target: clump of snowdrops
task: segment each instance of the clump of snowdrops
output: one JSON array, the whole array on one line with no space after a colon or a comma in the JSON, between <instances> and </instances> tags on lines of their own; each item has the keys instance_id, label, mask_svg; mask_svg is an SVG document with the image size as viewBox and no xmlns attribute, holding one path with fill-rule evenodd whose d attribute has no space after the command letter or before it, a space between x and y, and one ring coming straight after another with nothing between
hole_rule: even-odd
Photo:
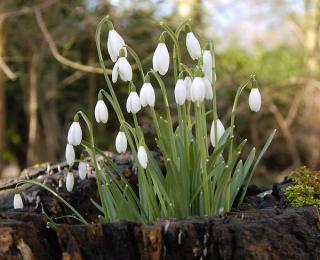
<instances>
[{"instance_id":1,"label":"clump of snowdrops","mask_svg":"<svg viewBox=\"0 0 320 260\"><path fill-rule=\"evenodd\" d=\"M153 55L152 68L145 72L138 56L133 49L126 44L109 19L105 16L98 25L96 32L96 42L99 60L104 73L107 88L99 90L98 99L94 113L97 123L108 124L109 108L117 115L119 131L115 139L115 146L118 153L124 153L130 150L135 165L138 182L138 195L121 174L113 174L118 168L95 146L92 125L87 116L81 111L77 112L69 129L65 154L68 165L73 166L76 157L74 147L81 145L90 157L90 162L94 168L100 198L100 202L93 202L101 212L101 218L104 222L124 219L145 222L151 222L160 217L168 217L183 218L189 216L208 216L230 211L238 195L242 202L252 176L260 160L272 141L275 131L268 138L260 154L256 154L256 149L252 147L246 159L240 159L241 152L246 143L246 139L236 145L234 138L236 111L239 98L246 89L250 90L248 101L250 110L259 112L261 105L261 97L255 77L251 75L237 89L232 107L231 119L226 128L218 117L224 112L217 110L216 73L213 43L211 41L200 43L192 31L190 23L186 21L174 31L166 25L161 23L163 29ZM170 67L173 68L175 85L174 94L178 118L177 127L173 122L167 93L166 76ZM150 113L152 117L156 135L154 140L146 140L139 122L139 114ZM109 56L114 63L111 81L107 75L101 44L101 29L108 29L107 49ZM125 109L120 106L113 84L119 81L129 90ZM155 141L164 161L165 175L161 170L149 149L151 141ZM141 87L134 84L131 64L128 60L132 60L138 65L139 75L144 83ZM87 165L82 160L77 166L81 180L87 177ZM71 192L74 185L74 176L71 169L66 178L66 189ZM181 48L186 48L192 60L191 66L182 61ZM14 200L14 208L24 207L20 195L16 194ZM67 204L81 222L87 223L84 219L71 205ZM102 167L102 162L97 160L98 155L103 155L109 167ZM83 140L82 133L86 126L90 140ZM125 113L129 113L133 120L133 125L126 121ZM155 111L158 103L164 104L164 111ZM185 38L185 47L178 44L181 38ZM160 88L161 95L155 96L155 88ZM167 46L172 46L172 54L169 53ZM57 193L53 194L66 203ZM44 185L40 184L49 191L54 192ZM151 85L151 78L155 83Z\"/></svg>"}]
</instances>

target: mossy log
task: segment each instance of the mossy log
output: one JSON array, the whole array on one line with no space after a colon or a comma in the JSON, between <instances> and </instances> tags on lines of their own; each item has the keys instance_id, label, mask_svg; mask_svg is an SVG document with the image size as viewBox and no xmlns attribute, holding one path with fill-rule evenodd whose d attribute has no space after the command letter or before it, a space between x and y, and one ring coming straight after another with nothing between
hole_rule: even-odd
<instances>
[{"instance_id":1,"label":"mossy log","mask_svg":"<svg viewBox=\"0 0 320 260\"><path fill-rule=\"evenodd\" d=\"M32 178L44 181L56 190L90 220L95 224L86 225L78 224L73 219L62 219L60 223L55 230L47 226L47 217L66 215L70 213L67 208L47 192L36 186L25 185L21 188L25 201L25 208L21 210L12 210L12 202L16 180L2 181L0 185L0 259L157 259L320 259L320 216L319 209L311 206L299 208L288 207L283 200L282 188L288 184L274 185L273 193L262 198L255 195L262 191L254 187L249 188L245 202L239 209L224 215L212 217L192 217L183 220L167 219L161 219L151 225L147 225L123 220L106 224L98 224L96 217L98 212L90 202L90 198L98 199L94 175L90 175L85 181L77 181L76 187L72 193L66 192L64 185L60 185L67 171L66 164L48 166L44 165L24 171L20 178ZM130 156L122 156L113 158L122 168L128 178L134 178Z\"/></svg>"}]
</instances>

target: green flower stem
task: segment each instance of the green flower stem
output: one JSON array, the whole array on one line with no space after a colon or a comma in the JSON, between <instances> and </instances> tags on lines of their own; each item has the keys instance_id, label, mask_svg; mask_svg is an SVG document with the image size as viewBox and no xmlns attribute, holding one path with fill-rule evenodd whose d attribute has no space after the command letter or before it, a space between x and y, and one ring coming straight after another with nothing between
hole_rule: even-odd
<instances>
[{"instance_id":1,"label":"green flower stem","mask_svg":"<svg viewBox=\"0 0 320 260\"><path fill-rule=\"evenodd\" d=\"M171 127L171 133L169 137L172 144L173 155L173 159L174 159L176 163L178 160L176 144L174 136L172 119L171 116L169 104L166 89L164 83L160 77L154 70L150 70L150 73L154 75L160 86L162 93L165 105L166 115L168 121Z\"/></svg>"},{"instance_id":2,"label":"green flower stem","mask_svg":"<svg viewBox=\"0 0 320 260\"><path fill-rule=\"evenodd\" d=\"M36 181L30 180L21 180L17 182L17 185L22 184L29 184L36 185L41 187L49 192L62 202L64 204L75 214L82 224L89 224L79 212L70 204L58 194L56 192L46 185Z\"/></svg>"},{"instance_id":3,"label":"green flower stem","mask_svg":"<svg viewBox=\"0 0 320 260\"><path fill-rule=\"evenodd\" d=\"M218 115L217 111L217 107L216 88L216 77L214 76L215 74L215 55L214 48L212 40L210 40L209 43L209 47L211 54L213 58L212 74L213 79L212 77L213 96L213 113L214 123L215 145L215 149L218 148L218 140L217 125Z\"/></svg>"},{"instance_id":4,"label":"green flower stem","mask_svg":"<svg viewBox=\"0 0 320 260\"><path fill-rule=\"evenodd\" d=\"M137 54L132 48L127 45L123 46L126 48L134 59L136 63L138 66L142 79L143 82L145 76L143 71L142 64L140 60L138 55Z\"/></svg>"},{"instance_id":5,"label":"green flower stem","mask_svg":"<svg viewBox=\"0 0 320 260\"><path fill-rule=\"evenodd\" d=\"M100 170L98 166L98 163L96 159L96 154L94 149L91 149L91 151L87 151L91 154L91 157L93 160L94 167L96 171L97 182L99 197L100 195L100 197L105 219L107 216L107 207L103 198L102 187L102 179ZM92 125L90 121L86 115L81 111L77 112L77 114L78 114L82 117L86 124L89 132L90 141L91 147L95 147Z\"/></svg>"},{"instance_id":6,"label":"green flower stem","mask_svg":"<svg viewBox=\"0 0 320 260\"><path fill-rule=\"evenodd\" d=\"M203 122L202 111L200 102L195 103L196 116L195 114L196 120L196 125L195 123L196 131L196 140L200 154L202 171L202 185L204 201L204 214L206 215L210 214L210 200L209 187L206 161L207 159L206 153L207 155L207 153L204 140L204 134L205 132L203 128Z\"/></svg>"},{"instance_id":7,"label":"green flower stem","mask_svg":"<svg viewBox=\"0 0 320 260\"><path fill-rule=\"evenodd\" d=\"M117 98L108 75L106 71L106 69L103 58L101 48L101 30L104 23L109 22L110 22L107 15L100 21L97 27L95 37L96 44L100 66L102 67L104 76L107 83L108 88L111 94L112 98L114 102L114 108L117 114L122 119L120 120L124 120L124 117Z\"/></svg>"},{"instance_id":8,"label":"green flower stem","mask_svg":"<svg viewBox=\"0 0 320 260\"><path fill-rule=\"evenodd\" d=\"M228 154L228 161L227 165L230 165L233 159L233 148L235 121L236 111L238 103L239 98L243 90L247 87L250 82L250 79L248 79L243 83L241 84L237 91L234 101L231 114L230 134L230 138L232 138L230 144ZM228 181L226 193L226 202L225 211L229 211L231 209L230 200L231 187L230 184L232 168L228 172Z\"/></svg>"},{"instance_id":9,"label":"green flower stem","mask_svg":"<svg viewBox=\"0 0 320 260\"><path fill-rule=\"evenodd\" d=\"M155 127L158 138L160 138L160 129L159 124L156 113L155 114L155 110L154 107L150 107L151 112L154 124L155 124Z\"/></svg>"}]
</instances>

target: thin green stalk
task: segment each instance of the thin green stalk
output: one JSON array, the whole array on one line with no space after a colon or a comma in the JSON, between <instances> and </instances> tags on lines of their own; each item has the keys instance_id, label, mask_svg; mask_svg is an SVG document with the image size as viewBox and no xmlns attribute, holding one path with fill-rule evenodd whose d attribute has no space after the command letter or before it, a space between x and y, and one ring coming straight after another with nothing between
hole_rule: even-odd
<instances>
[{"instance_id":1,"label":"thin green stalk","mask_svg":"<svg viewBox=\"0 0 320 260\"><path fill-rule=\"evenodd\" d=\"M70 204L58 194L53 190L46 185L36 181L30 180L21 180L17 182L17 185L22 184L30 184L39 186L46 190L52 194L64 204L72 211L83 224L88 224L88 223L80 213Z\"/></svg>"}]
</instances>

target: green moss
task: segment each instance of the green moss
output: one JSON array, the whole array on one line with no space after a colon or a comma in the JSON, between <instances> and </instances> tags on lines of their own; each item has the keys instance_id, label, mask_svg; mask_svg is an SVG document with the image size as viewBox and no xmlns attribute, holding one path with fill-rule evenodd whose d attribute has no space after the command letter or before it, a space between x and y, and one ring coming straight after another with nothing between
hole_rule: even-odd
<instances>
[{"instance_id":1,"label":"green moss","mask_svg":"<svg viewBox=\"0 0 320 260\"><path fill-rule=\"evenodd\" d=\"M288 187L285 191L285 196L287 201L294 207L298 207L310 205L320 205L320 171L312 171L305 167L301 167L290 173L292 174L288 177L296 183L292 186Z\"/></svg>"}]
</instances>

